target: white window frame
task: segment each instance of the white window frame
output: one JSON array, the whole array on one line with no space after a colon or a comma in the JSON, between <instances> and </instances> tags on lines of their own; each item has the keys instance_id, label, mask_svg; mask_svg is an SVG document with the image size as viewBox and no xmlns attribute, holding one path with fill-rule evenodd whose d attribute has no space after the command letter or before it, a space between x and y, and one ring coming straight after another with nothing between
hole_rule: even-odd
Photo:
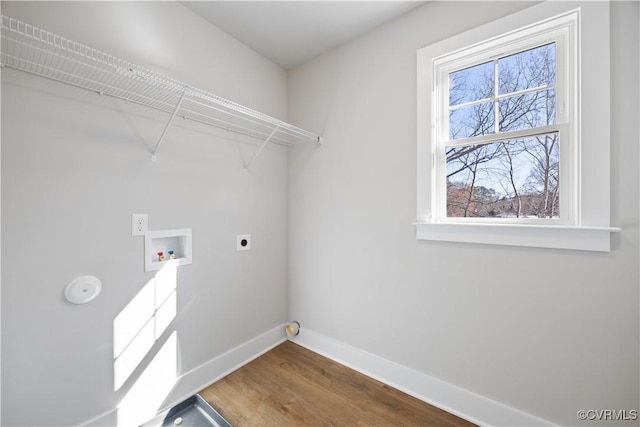
<instances>
[{"instance_id":1,"label":"white window frame","mask_svg":"<svg viewBox=\"0 0 640 427\"><path fill-rule=\"evenodd\" d=\"M418 50L418 160L417 239L602 251L610 251L610 233L620 230L609 226L609 213L609 11L607 2L563 3L546 2ZM557 62L556 123L552 128L560 132L560 219L451 218L446 216L446 159L443 148L448 138L448 84L438 85L439 81L448 81L448 73L475 64L491 60L497 53L501 56L541 45L549 41L556 41ZM473 141L505 140L518 135L517 131L483 137L475 137Z\"/></svg>"},{"instance_id":2,"label":"white window frame","mask_svg":"<svg viewBox=\"0 0 640 427\"><path fill-rule=\"evenodd\" d=\"M575 198L573 189L578 185L575 175L575 137L578 126L578 104L576 98L575 84L569 86L568 82L577 82L577 73L575 52L576 46L577 12L549 20L438 58L433 59L434 77L433 145L435 152L434 171L433 212L434 222L464 222L487 223L494 222L523 224L532 223L576 224L577 216ZM538 219L524 218L503 219L491 218L459 218L447 217L446 182L446 159L445 152L450 145L488 143L515 139L525 136L556 132L560 134L560 219L542 218ZM449 88L447 84L450 73L496 59L528 50L549 43L556 43L556 82L555 86L556 114L556 124L540 128L503 132L449 141ZM494 93L494 99L498 99L498 94Z\"/></svg>"}]
</instances>

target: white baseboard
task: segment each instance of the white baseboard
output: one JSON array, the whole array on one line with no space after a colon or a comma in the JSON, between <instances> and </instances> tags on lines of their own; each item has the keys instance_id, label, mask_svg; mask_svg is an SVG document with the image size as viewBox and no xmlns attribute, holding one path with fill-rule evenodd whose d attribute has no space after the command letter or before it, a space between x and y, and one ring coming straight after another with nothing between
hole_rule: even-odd
<instances>
[{"instance_id":1,"label":"white baseboard","mask_svg":"<svg viewBox=\"0 0 640 427\"><path fill-rule=\"evenodd\" d=\"M550 422L406 367L304 328L299 335L291 339L293 342L426 402L478 425L495 426L555 426ZM193 395L270 350L286 340L284 325L280 325L196 367L181 375L162 408L157 411L161 412ZM117 407L82 424L88 426L115 426Z\"/></svg>"},{"instance_id":2,"label":"white baseboard","mask_svg":"<svg viewBox=\"0 0 640 427\"><path fill-rule=\"evenodd\" d=\"M267 331L192 369L181 375L178 380L176 385L166 400L163 408L157 412L161 412L186 399L238 369L272 349L286 340L285 323Z\"/></svg>"},{"instance_id":3,"label":"white baseboard","mask_svg":"<svg viewBox=\"0 0 640 427\"><path fill-rule=\"evenodd\" d=\"M408 394L428 403L476 424L488 426L554 426L553 423L495 401L422 373L361 350L305 328L291 341Z\"/></svg>"},{"instance_id":4,"label":"white baseboard","mask_svg":"<svg viewBox=\"0 0 640 427\"><path fill-rule=\"evenodd\" d=\"M176 404L188 398L234 371L247 364L286 340L285 325L281 324L267 331L184 373L178 378L176 384L157 412L162 412L172 407ZM86 426L116 426L117 407L97 416L81 425Z\"/></svg>"}]
</instances>

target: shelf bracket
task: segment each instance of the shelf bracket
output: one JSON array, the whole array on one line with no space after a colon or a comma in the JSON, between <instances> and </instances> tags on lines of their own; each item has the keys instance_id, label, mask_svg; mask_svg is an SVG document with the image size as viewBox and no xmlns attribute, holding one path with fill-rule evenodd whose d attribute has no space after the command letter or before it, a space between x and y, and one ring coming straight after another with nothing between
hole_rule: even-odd
<instances>
[{"instance_id":1,"label":"shelf bracket","mask_svg":"<svg viewBox=\"0 0 640 427\"><path fill-rule=\"evenodd\" d=\"M262 144L257 151L250 160L250 161L245 164L244 167L245 170L248 170L249 167L253 162L260 154L265 147L269 142L281 125L279 122L276 126Z\"/></svg>"},{"instance_id":2,"label":"shelf bracket","mask_svg":"<svg viewBox=\"0 0 640 427\"><path fill-rule=\"evenodd\" d=\"M166 125L152 153L151 158L153 162L157 161L157 153L165 137L167 132L173 121L177 113L181 106L187 91L187 87L185 87L181 95L179 100L174 109L169 120Z\"/></svg>"}]
</instances>

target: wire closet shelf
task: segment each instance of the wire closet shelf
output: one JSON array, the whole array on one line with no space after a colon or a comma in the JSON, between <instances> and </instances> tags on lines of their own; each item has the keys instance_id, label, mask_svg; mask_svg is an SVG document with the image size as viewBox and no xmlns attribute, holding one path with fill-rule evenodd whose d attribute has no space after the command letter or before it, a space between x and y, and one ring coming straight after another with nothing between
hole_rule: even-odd
<instances>
[{"instance_id":1,"label":"wire closet shelf","mask_svg":"<svg viewBox=\"0 0 640 427\"><path fill-rule=\"evenodd\" d=\"M260 151L268 143L287 147L298 143L321 142L321 137L305 130L208 92L188 85L145 68L12 18L2 15L1 66L25 72L147 107L170 114L170 118L153 152L154 158L173 119L177 117L205 124L258 139L263 141Z\"/></svg>"}]
</instances>

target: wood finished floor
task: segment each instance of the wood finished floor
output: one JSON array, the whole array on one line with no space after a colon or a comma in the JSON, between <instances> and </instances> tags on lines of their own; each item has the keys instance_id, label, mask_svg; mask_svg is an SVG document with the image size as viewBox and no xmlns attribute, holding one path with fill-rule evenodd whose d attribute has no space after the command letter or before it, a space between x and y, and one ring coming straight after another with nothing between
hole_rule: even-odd
<instances>
[{"instance_id":1,"label":"wood finished floor","mask_svg":"<svg viewBox=\"0 0 640 427\"><path fill-rule=\"evenodd\" d=\"M385 426L391 427L410 426L474 426L468 422L321 356L291 342L285 342L200 392L201 396L235 427L252 426Z\"/></svg>"}]
</instances>

